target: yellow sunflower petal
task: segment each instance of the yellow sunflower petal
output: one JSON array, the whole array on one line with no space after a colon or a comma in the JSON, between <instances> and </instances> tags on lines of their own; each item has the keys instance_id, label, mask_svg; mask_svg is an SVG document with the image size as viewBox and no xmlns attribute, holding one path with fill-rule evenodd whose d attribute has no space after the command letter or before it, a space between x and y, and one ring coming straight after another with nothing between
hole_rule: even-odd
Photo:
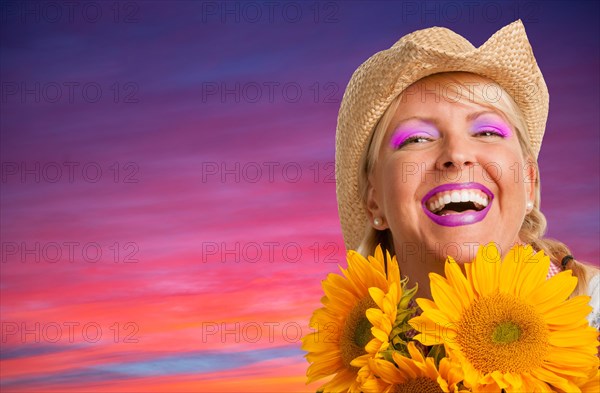
<instances>
[{"instance_id":1,"label":"yellow sunflower petal","mask_svg":"<svg viewBox=\"0 0 600 393\"><path fill-rule=\"evenodd\" d=\"M505 374L497 370L496 370L494 371L493 371L489 374L494 381L496 386L497 386L501 389L513 388L510 384L508 384L504 377ZM514 388L519 389L522 387L519 385L515 386L514 387ZM520 378L518 378L517 383L521 384Z\"/></svg>"},{"instance_id":2,"label":"yellow sunflower petal","mask_svg":"<svg viewBox=\"0 0 600 393\"><path fill-rule=\"evenodd\" d=\"M475 286L474 279L474 268L473 263L465 263L463 265L467 279L468 285L469 283L470 290L473 294L474 301L476 301L479 297L480 296Z\"/></svg>"},{"instance_id":3,"label":"yellow sunflower petal","mask_svg":"<svg viewBox=\"0 0 600 393\"><path fill-rule=\"evenodd\" d=\"M441 310L453 315L461 314L463 310L461 303L456 301L460 295L453 287L449 285L446 279L434 273L429 274L432 296L435 302Z\"/></svg>"},{"instance_id":4,"label":"yellow sunflower petal","mask_svg":"<svg viewBox=\"0 0 600 393\"><path fill-rule=\"evenodd\" d=\"M600 370L597 370L594 374L588 381L581 385L581 389L582 393L596 393L600 392Z\"/></svg>"},{"instance_id":5,"label":"yellow sunflower petal","mask_svg":"<svg viewBox=\"0 0 600 393\"><path fill-rule=\"evenodd\" d=\"M347 370L343 370L335 375L330 381L324 384L321 388L324 393L335 393L344 392L348 390L354 384L355 372Z\"/></svg>"},{"instance_id":6,"label":"yellow sunflower petal","mask_svg":"<svg viewBox=\"0 0 600 393\"><path fill-rule=\"evenodd\" d=\"M361 293L357 289L355 285L343 277L339 275L330 273L327 278L327 279L331 284L332 287L340 289L352 294L355 297L360 297Z\"/></svg>"},{"instance_id":7,"label":"yellow sunflower petal","mask_svg":"<svg viewBox=\"0 0 600 393\"><path fill-rule=\"evenodd\" d=\"M388 384L393 384L397 382L403 377L394 364L390 362L383 360L370 360L370 364L372 369L376 370L376 374L385 382Z\"/></svg>"},{"instance_id":8,"label":"yellow sunflower petal","mask_svg":"<svg viewBox=\"0 0 600 393\"><path fill-rule=\"evenodd\" d=\"M517 247L513 247L507 254L504 259L500 267L499 276L499 281L501 284L501 290L514 296L514 288L512 284L515 277L518 275L520 266L519 261L523 254L528 255L530 254L526 252L521 248Z\"/></svg>"},{"instance_id":9,"label":"yellow sunflower petal","mask_svg":"<svg viewBox=\"0 0 600 393\"><path fill-rule=\"evenodd\" d=\"M520 264L521 268L519 273L514 281L514 294L519 297L526 298L538 287L545 282L550 263L549 257L544 255L545 254L541 251L532 255Z\"/></svg>"},{"instance_id":10,"label":"yellow sunflower petal","mask_svg":"<svg viewBox=\"0 0 600 393\"><path fill-rule=\"evenodd\" d=\"M379 307L383 307L383 300L385 296L385 292L379 288L377 287L372 287L368 289L368 291L374 301Z\"/></svg>"},{"instance_id":11,"label":"yellow sunflower petal","mask_svg":"<svg viewBox=\"0 0 600 393\"><path fill-rule=\"evenodd\" d=\"M389 292L384 298L383 302L382 309L385 313L387 315L395 319L397 312L398 308L398 304L400 301L400 292L398 283L392 283L389 288Z\"/></svg>"},{"instance_id":12,"label":"yellow sunflower petal","mask_svg":"<svg viewBox=\"0 0 600 393\"><path fill-rule=\"evenodd\" d=\"M590 372L590 369L597 367L597 358L595 358L596 354L589 350L582 350L578 348L574 348L554 347L553 350L552 357L545 362L556 366L562 365L565 369L568 368L575 372L579 372L583 374Z\"/></svg>"},{"instance_id":13,"label":"yellow sunflower petal","mask_svg":"<svg viewBox=\"0 0 600 393\"><path fill-rule=\"evenodd\" d=\"M454 363L447 357L440 359L439 372L442 377L446 380L448 384L450 389L454 389L455 386L464 379L464 374L461 368L458 363Z\"/></svg>"},{"instance_id":14,"label":"yellow sunflower petal","mask_svg":"<svg viewBox=\"0 0 600 393\"><path fill-rule=\"evenodd\" d=\"M449 285L455 289L458 294L461 305L463 309L467 307L472 303L473 299L473 294L470 286L466 278L463 274L458 264L449 256L445 266L445 274Z\"/></svg>"},{"instance_id":15,"label":"yellow sunflower petal","mask_svg":"<svg viewBox=\"0 0 600 393\"><path fill-rule=\"evenodd\" d=\"M482 247L479 247L477 254L476 261L472 266L473 280L473 286L480 296L485 296L494 292L498 289L498 284L499 282L497 278L500 270L501 262L501 258L500 253L495 243L490 243Z\"/></svg>"},{"instance_id":16,"label":"yellow sunflower petal","mask_svg":"<svg viewBox=\"0 0 600 393\"><path fill-rule=\"evenodd\" d=\"M506 382L510 389L518 391L519 389L523 390L523 381L521 377L518 373L514 373L508 372L503 375L503 378Z\"/></svg>"},{"instance_id":17,"label":"yellow sunflower petal","mask_svg":"<svg viewBox=\"0 0 600 393\"><path fill-rule=\"evenodd\" d=\"M544 313L545 320L548 324L557 325L572 325L574 321L580 320L584 323L588 323L583 321L592 310L592 306L589 306L590 296L577 296L564 302L562 307L553 308Z\"/></svg>"},{"instance_id":18,"label":"yellow sunflower petal","mask_svg":"<svg viewBox=\"0 0 600 393\"><path fill-rule=\"evenodd\" d=\"M389 334L379 329L372 329L372 332L373 336L382 342L384 342L388 340L389 336Z\"/></svg>"},{"instance_id":19,"label":"yellow sunflower petal","mask_svg":"<svg viewBox=\"0 0 600 393\"><path fill-rule=\"evenodd\" d=\"M394 382L397 383L405 382L409 379L413 379L417 377L420 373L420 369L419 365L415 363L412 359L399 355L396 351L392 355L394 361L398 367L399 371Z\"/></svg>"},{"instance_id":20,"label":"yellow sunflower petal","mask_svg":"<svg viewBox=\"0 0 600 393\"><path fill-rule=\"evenodd\" d=\"M449 339L449 333L456 331L456 323L449 318L447 314L439 310L429 310L426 315L425 313L421 315L435 322L436 330L440 331L440 332L446 336L446 339Z\"/></svg>"},{"instance_id":21,"label":"yellow sunflower petal","mask_svg":"<svg viewBox=\"0 0 600 393\"><path fill-rule=\"evenodd\" d=\"M440 324L432 321L427 318L420 316L413 318L408 322L413 328L421 333L416 335L414 338L416 340L427 346L431 345L435 345L443 343L442 335L443 335L442 329L440 328Z\"/></svg>"},{"instance_id":22,"label":"yellow sunflower petal","mask_svg":"<svg viewBox=\"0 0 600 393\"><path fill-rule=\"evenodd\" d=\"M427 312L429 310L439 310L439 309L436 303L428 299L424 298L418 298L417 297L416 302L423 312Z\"/></svg>"},{"instance_id":23,"label":"yellow sunflower petal","mask_svg":"<svg viewBox=\"0 0 600 393\"><path fill-rule=\"evenodd\" d=\"M407 346L407 348L411 357L411 359L420 363L424 363L425 359L422 354L416 347L416 346L414 342L409 342Z\"/></svg>"},{"instance_id":24,"label":"yellow sunflower petal","mask_svg":"<svg viewBox=\"0 0 600 393\"><path fill-rule=\"evenodd\" d=\"M374 254L372 258L379 263L382 268L383 268L384 257L383 252L381 245L378 245L375 250ZM382 269L381 269L382 271L384 270Z\"/></svg>"},{"instance_id":25,"label":"yellow sunflower petal","mask_svg":"<svg viewBox=\"0 0 600 393\"><path fill-rule=\"evenodd\" d=\"M370 341L369 342L365 347L365 351L370 354L372 354L376 353L381 350L382 350L382 341L374 336L374 339Z\"/></svg>"},{"instance_id":26,"label":"yellow sunflower petal","mask_svg":"<svg viewBox=\"0 0 600 393\"><path fill-rule=\"evenodd\" d=\"M544 367L548 370L552 372L560 375L564 375L569 377L572 379L576 379L572 377L583 378L587 378L588 373L580 368L574 367L565 367L564 363L559 366L549 362L547 362Z\"/></svg>"},{"instance_id":27,"label":"yellow sunflower petal","mask_svg":"<svg viewBox=\"0 0 600 393\"><path fill-rule=\"evenodd\" d=\"M385 315L380 309L376 308L368 308L365 313L368 320L374 325L378 324L381 319L385 318Z\"/></svg>"},{"instance_id":28,"label":"yellow sunflower petal","mask_svg":"<svg viewBox=\"0 0 600 393\"><path fill-rule=\"evenodd\" d=\"M548 385L548 384L531 375L521 375L523 382L523 391L528 392L535 392L552 393L557 392ZM512 389L510 390L514 390L509 393L521 393Z\"/></svg>"},{"instance_id":29,"label":"yellow sunflower petal","mask_svg":"<svg viewBox=\"0 0 600 393\"><path fill-rule=\"evenodd\" d=\"M539 287L532 291L528 299L543 314L554 308L559 304L565 301L573 291L577 284L577 278L572 276L571 271L564 271L559 273L542 283Z\"/></svg>"},{"instance_id":30,"label":"yellow sunflower petal","mask_svg":"<svg viewBox=\"0 0 600 393\"><path fill-rule=\"evenodd\" d=\"M563 378L545 368L539 368L532 371L531 374L532 376L544 381L555 387L560 389L566 392L575 392L579 391L578 387L571 381L565 378Z\"/></svg>"}]
</instances>

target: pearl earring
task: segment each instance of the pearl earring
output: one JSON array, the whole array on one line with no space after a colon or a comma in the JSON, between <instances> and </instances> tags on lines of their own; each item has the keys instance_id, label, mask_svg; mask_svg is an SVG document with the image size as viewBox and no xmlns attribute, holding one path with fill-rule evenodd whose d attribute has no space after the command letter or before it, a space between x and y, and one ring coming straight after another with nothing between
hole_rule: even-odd
<instances>
[{"instance_id":1,"label":"pearl earring","mask_svg":"<svg viewBox=\"0 0 600 393\"><path fill-rule=\"evenodd\" d=\"M382 219L377 217L378 218L374 218L374 225L377 226L383 225L382 224Z\"/></svg>"},{"instance_id":2,"label":"pearl earring","mask_svg":"<svg viewBox=\"0 0 600 393\"><path fill-rule=\"evenodd\" d=\"M534 203L531 201L527 201L526 207L527 209L527 211L531 211L533 209Z\"/></svg>"}]
</instances>

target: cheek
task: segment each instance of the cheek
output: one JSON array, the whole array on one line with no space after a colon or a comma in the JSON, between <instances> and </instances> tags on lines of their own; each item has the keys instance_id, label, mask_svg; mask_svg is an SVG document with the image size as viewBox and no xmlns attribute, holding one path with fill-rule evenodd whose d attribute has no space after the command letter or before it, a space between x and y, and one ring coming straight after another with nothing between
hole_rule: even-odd
<instances>
[{"instance_id":1,"label":"cheek","mask_svg":"<svg viewBox=\"0 0 600 393\"><path fill-rule=\"evenodd\" d=\"M484 177L486 179L505 186L513 186L522 185L525 162L520 152L513 149L503 149L485 154L480 162Z\"/></svg>"},{"instance_id":2,"label":"cheek","mask_svg":"<svg viewBox=\"0 0 600 393\"><path fill-rule=\"evenodd\" d=\"M489 159L484 165L484 174L486 179L495 183L498 188L499 196L499 206L504 213L510 216L504 218L511 221L516 220L515 222L520 220L520 214L525 211L525 205L527 197L527 190L526 177L524 177L528 170L526 162L521 154L520 149L513 148L500 151L493 155L494 159Z\"/></svg>"},{"instance_id":3,"label":"cheek","mask_svg":"<svg viewBox=\"0 0 600 393\"><path fill-rule=\"evenodd\" d=\"M418 188L421 184L421 167L425 164L421 164L415 161L395 159L397 160L388 160L386 164L383 168L384 172L382 178L381 186L384 191L386 205L393 210L401 210L406 207L413 205L408 203L414 201L417 197L417 192Z\"/></svg>"}]
</instances>

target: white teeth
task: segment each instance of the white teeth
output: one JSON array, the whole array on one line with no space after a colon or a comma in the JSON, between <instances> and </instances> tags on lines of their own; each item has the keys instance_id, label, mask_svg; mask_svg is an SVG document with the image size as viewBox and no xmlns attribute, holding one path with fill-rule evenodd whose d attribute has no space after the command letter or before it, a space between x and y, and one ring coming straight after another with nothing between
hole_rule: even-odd
<instances>
[{"instance_id":1,"label":"white teeth","mask_svg":"<svg viewBox=\"0 0 600 393\"><path fill-rule=\"evenodd\" d=\"M474 201L476 196L478 195L475 192L471 191L469 191L469 199L470 201Z\"/></svg>"},{"instance_id":2,"label":"white teeth","mask_svg":"<svg viewBox=\"0 0 600 393\"><path fill-rule=\"evenodd\" d=\"M461 193L461 202L468 202L470 200L469 197L469 192L466 190L462 190Z\"/></svg>"},{"instance_id":3,"label":"white teeth","mask_svg":"<svg viewBox=\"0 0 600 393\"><path fill-rule=\"evenodd\" d=\"M429 200L427 206L431 212L436 212L442 210L444 206L450 203L468 202L472 202L480 206L485 207L489 204L489 199L487 195L478 190L466 190L457 190L449 192L443 192L434 197Z\"/></svg>"}]
</instances>

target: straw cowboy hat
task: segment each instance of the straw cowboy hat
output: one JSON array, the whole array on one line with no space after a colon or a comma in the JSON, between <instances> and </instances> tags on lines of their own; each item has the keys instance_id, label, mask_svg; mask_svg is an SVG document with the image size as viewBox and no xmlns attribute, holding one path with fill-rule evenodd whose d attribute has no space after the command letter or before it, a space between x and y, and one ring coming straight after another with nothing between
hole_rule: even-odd
<instances>
[{"instance_id":1,"label":"straw cowboy hat","mask_svg":"<svg viewBox=\"0 0 600 393\"><path fill-rule=\"evenodd\" d=\"M360 157L365 149L375 126L393 99L414 82L432 74L455 71L469 72L489 78L498 84L512 96L523 115L534 154L538 155L547 119L549 104L548 90L531 48L522 22L518 20L495 32L484 44L477 48L461 36L446 28L434 27L416 31L401 38L390 48L377 53L364 62L353 74L345 91L339 112L336 134L336 188L339 213L346 249L356 249L364 235L368 218L359 194L358 183Z\"/></svg>"}]
</instances>

